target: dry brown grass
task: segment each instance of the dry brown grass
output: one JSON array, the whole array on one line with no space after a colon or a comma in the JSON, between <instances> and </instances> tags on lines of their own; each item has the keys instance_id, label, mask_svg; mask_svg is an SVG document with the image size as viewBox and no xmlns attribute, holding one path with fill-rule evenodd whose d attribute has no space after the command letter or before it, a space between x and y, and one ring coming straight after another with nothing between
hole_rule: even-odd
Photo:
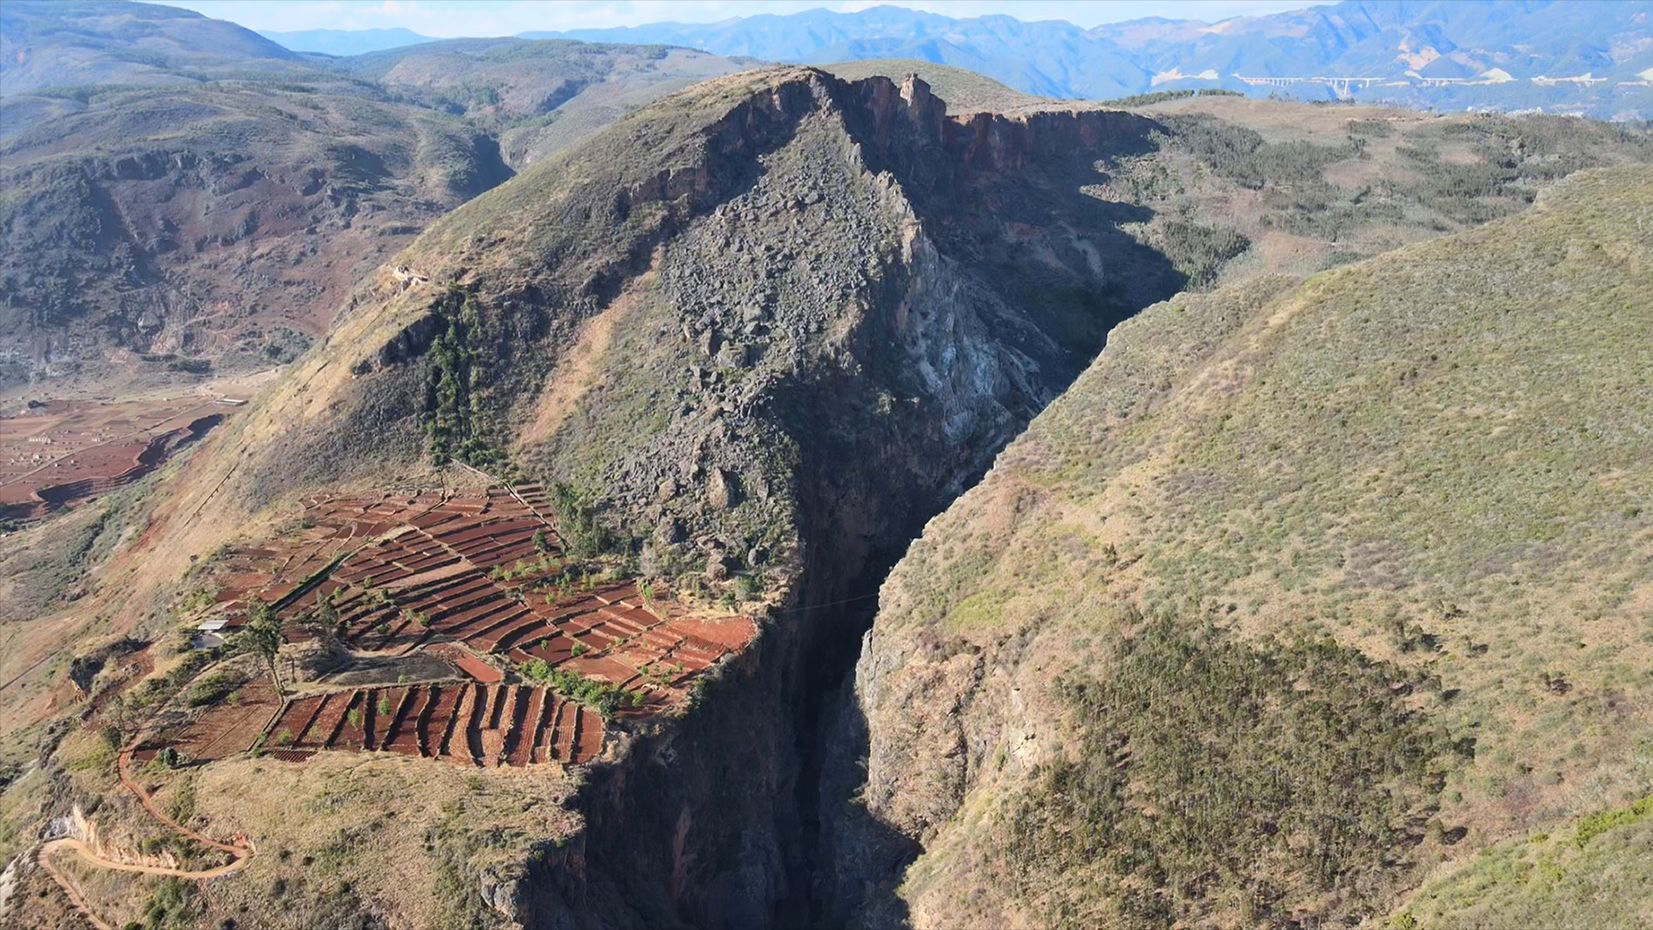
<instances>
[{"instance_id":1,"label":"dry brown grass","mask_svg":"<svg viewBox=\"0 0 1653 930\"><path fill-rule=\"evenodd\" d=\"M257 843L258 853L244 871L212 896L213 912L236 916L243 926L301 927L308 900L337 893L343 881L362 908L383 916L391 926L442 927L446 902L433 878L440 870L429 849L440 839L472 844L468 865L473 895L478 875L520 865L535 843L558 843L577 832L581 820L562 805L576 786L571 778L544 771L486 770L394 756L323 752L302 765L262 759L231 759L205 768L197 775L197 805L205 830L214 835L246 834ZM274 914L268 903L283 900L271 890L282 879L290 890L287 915ZM246 923L237 910L243 903L262 916L253 924ZM494 832L492 841L466 831L485 828Z\"/></svg>"}]
</instances>

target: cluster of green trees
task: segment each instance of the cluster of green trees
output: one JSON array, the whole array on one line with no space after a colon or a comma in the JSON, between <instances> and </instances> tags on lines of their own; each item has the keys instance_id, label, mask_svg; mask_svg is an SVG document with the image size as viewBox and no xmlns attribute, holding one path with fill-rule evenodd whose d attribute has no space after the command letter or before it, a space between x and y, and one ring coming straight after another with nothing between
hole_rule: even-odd
<instances>
[{"instance_id":1,"label":"cluster of green trees","mask_svg":"<svg viewBox=\"0 0 1653 930\"><path fill-rule=\"evenodd\" d=\"M1166 221L1153 230L1152 235L1156 246L1188 280L1187 285L1192 288L1204 288L1213 283L1224 264L1250 248L1250 241L1233 227L1202 224L1185 218L1174 218Z\"/></svg>"},{"instance_id":2,"label":"cluster of green trees","mask_svg":"<svg viewBox=\"0 0 1653 930\"><path fill-rule=\"evenodd\" d=\"M1344 145L1322 145L1299 140L1270 143L1254 130L1205 115L1170 116L1162 120L1175 140L1169 143L1195 156L1217 174L1250 189L1289 187L1317 190L1327 185L1321 171L1330 163L1359 155L1364 147L1364 140L1349 139Z\"/></svg>"},{"instance_id":3,"label":"cluster of green trees","mask_svg":"<svg viewBox=\"0 0 1653 930\"><path fill-rule=\"evenodd\" d=\"M593 496L562 482L550 482L548 489L557 529L567 546L568 554L576 558L587 559L614 552L620 545L620 539L599 517L597 503Z\"/></svg>"},{"instance_id":4,"label":"cluster of green trees","mask_svg":"<svg viewBox=\"0 0 1653 930\"><path fill-rule=\"evenodd\" d=\"M126 924L126 930L180 930L197 926L201 913L201 902L195 884L182 878L169 876L161 878L156 884L149 901L139 919Z\"/></svg>"},{"instance_id":5,"label":"cluster of green trees","mask_svg":"<svg viewBox=\"0 0 1653 930\"><path fill-rule=\"evenodd\" d=\"M269 672L278 696L285 697L285 688L280 677L277 659L284 640L281 624L272 605L253 597L246 626L232 644L237 651L257 655Z\"/></svg>"},{"instance_id":6,"label":"cluster of green trees","mask_svg":"<svg viewBox=\"0 0 1653 930\"><path fill-rule=\"evenodd\" d=\"M604 717L609 717L623 708L640 708L646 695L638 691L629 691L611 683L587 677L573 671L554 667L539 658L519 665L519 671L527 678L544 684L565 697L590 707Z\"/></svg>"},{"instance_id":7,"label":"cluster of green trees","mask_svg":"<svg viewBox=\"0 0 1653 930\"><path fill-rule=\"evenodd\" d=\"M187 697L188 703L195 708L219 703L232 694L243 683L242 676L230 670L219 670L203 676L190 686Z\"/></svg>"},{"instance_id":8,"label":"cluster of green trees","mask_svg":"<svg viewBox=\"0 0 1653 930\"><path fill-rule=\"evenodd\" d=\"M1173 100L1195 97L1224 96L1244 96L1238 92L1216 88L1162 91L1128 96L1105 101L1105 105L1125 107L1140 107Z\"/></svg>"},{"instance_id":9,"label":"cluster of green trees","mask_svg":"<svg viewBox=\"0 0 1653 930\"><path fill-rule=\"evenodd\" d=\"M480 467L492 463L497 457L485 436L486 373L483 359L487 336L484 319L476 296L452 284L436 307L440 331L432 342L426 356L428 362L425 406L427 433L432 457L440 464L455 459Z\"/></svg>"},{"instance_id":10,"label":"cluster of green trees","mask_svg":"<svg viewBox=\"0 0 1653 930\"><path fill-rule=\"evenodd\" d=\"M150 711L174 695L192 678L215 659L215 655L210 650L195 650L187 653L167 673L149 678L124 695L113 699L107 707L105 718L112 721L118 732L117 742L121 741L141 724Z\"/></svg>"}]
</instances>

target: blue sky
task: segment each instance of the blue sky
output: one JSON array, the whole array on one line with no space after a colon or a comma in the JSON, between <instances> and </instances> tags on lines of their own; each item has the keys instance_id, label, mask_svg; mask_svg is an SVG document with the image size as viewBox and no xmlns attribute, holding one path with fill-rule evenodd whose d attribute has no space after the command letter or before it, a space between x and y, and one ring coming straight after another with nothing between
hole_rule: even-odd
<instances>
[{"instance_id":1,"label":"blue sky","mask_svg":"<svg viewBox=\"0 0 1653 930\"><path fill-rule=\"evenodd\" d=\"M761 13L783 14L822 8L851 12L880 4L878 0L164 0L169 5L183 7L261 31L290 31L328 28L349 29L401 27L435 37L507 35L528 31L635 25L660 21L709 22ZM1003 13L1024 20L1064 19L1084 27L1151 16L1213 21L1231 17L1263 14L1315 5L1313 0L1007 0L894 0L893 4L961 18Z\"/></svg>"}]
</instances>

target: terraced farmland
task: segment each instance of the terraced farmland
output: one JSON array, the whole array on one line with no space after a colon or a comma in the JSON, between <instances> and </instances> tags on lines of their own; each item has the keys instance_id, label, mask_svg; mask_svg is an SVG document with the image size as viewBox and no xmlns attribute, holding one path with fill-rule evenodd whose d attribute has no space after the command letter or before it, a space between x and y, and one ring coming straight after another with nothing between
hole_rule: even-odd
<instances>
[{"instance_id":1,"label":"terraced farmland","mask_svg":"<svg viewBox=\"0 0 1653 930\"><path fill-rule=\"evenodd\" d=\"M114 404L59 400L0 418L0 518L28 523L81 500L101 495L146 475L165 462L174 452L201 439L235 410L234 406L196 396L174 401L136 401Z\"/></svg>"},{"instance_id":2,"label":"terraced farmland","mask_svg":"<svg viewBox=\"0 0 1653 930\"><path fill-rule=\"evenodd\" d=\"M290 701L273 725L267 746L279 758L300 759L322 749L384 751L482 766L521 766L552 761L568 764L592 761L602 751L605 727L601 716L545 687L461 683L334 692Z\"/></svg>"},{"instance_id":3,"label":"terraced farmland","mask_svg":"<svg viewBox=\"0 0 1653 930\"><path fill-rule=\"evenodd\" d=\"M480 766L586 763L601 755L615 721L643 718L682 706L696 678L749 643L756 630L749 617L700 611L638 580L596 574L588 564L568 559L538 486L455 493L422 492L373 498L321 498L309 501L291 531L265 543L228 552L215 564L213 595L196 621L202 635L231 637L262 611L272 611L289 644L329 638L362 665L420 659L439 673L392 686L330 684L324 676L282 703L266 677L187 721L149 736L133 757L143 762L170 746L190 761L207 761L260 746L275 758L298 762L324 750L384 751ZM581 704L595 694L609 701L601 709Z\"/></svg>"},{"instance_id":4,"label":"terraced farmland","mask_svg":"<svg viewBox=\"0 0 1653 930\"><path fill-rule=\"evenodd\" d=\"M232 701L220 702L208 711L179 726L167 728L139 745L133 756L135 761L143 763L153 759L162 749L170 747L182 757L198 762L211 762L247 751L283 706L268 678L257 678L236 691Z\"/></svg>"}]
</instances>

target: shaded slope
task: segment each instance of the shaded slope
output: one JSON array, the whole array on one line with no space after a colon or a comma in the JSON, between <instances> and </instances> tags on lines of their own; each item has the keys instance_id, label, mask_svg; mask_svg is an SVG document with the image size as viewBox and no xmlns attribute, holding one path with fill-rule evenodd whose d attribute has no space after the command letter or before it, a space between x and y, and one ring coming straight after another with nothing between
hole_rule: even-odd
<instances>
[{"instance_id":1,"label":"shaded slope","mask_svg":"<svg viewBox=\"0 0 1653 930\"><path fill-rule=\"evenodd\" d=\"M359 87L323 83L264 87L237 85L150 89L92 88L71 97L8 96L6 114L42 102L51 112L2 142L0 222L8 247L0 264L0 336L7 380L73 372L83 363L117 357L120 350L170 357L203 358L233 367L264 366L289 360L325 329L352 282L441 213L509 176L491 139L454 117L380 99Z\"/></svg>"},{"instance_id":2,"label":"shaded slope","mask_svg":"<svg viewBox=\"0 0 1653 930\"><path fill-rule=\"evenodd\" d=\"M1157 305L1119 329L1098 361L1001 456L986 478L934 521L889 578L855 687L871 735L865 803L876 821L923 846L900 891L919 925L1283 921L1380 915L1435 864L1644 795L1629 735L1646 726L1644 618L1653 597L1646 406L1653 310L1646 217L1653 214L1653 177L1641 168L1582 175L1544 196L1531 212L1306 280L1271 279ZM851 875L867 857L852 816L838 836ZM1176 775L1189 762L1219 783ZM1226 708L1253 707L1240 721L1220 719Z\"/></svg>"}]
</instances>

